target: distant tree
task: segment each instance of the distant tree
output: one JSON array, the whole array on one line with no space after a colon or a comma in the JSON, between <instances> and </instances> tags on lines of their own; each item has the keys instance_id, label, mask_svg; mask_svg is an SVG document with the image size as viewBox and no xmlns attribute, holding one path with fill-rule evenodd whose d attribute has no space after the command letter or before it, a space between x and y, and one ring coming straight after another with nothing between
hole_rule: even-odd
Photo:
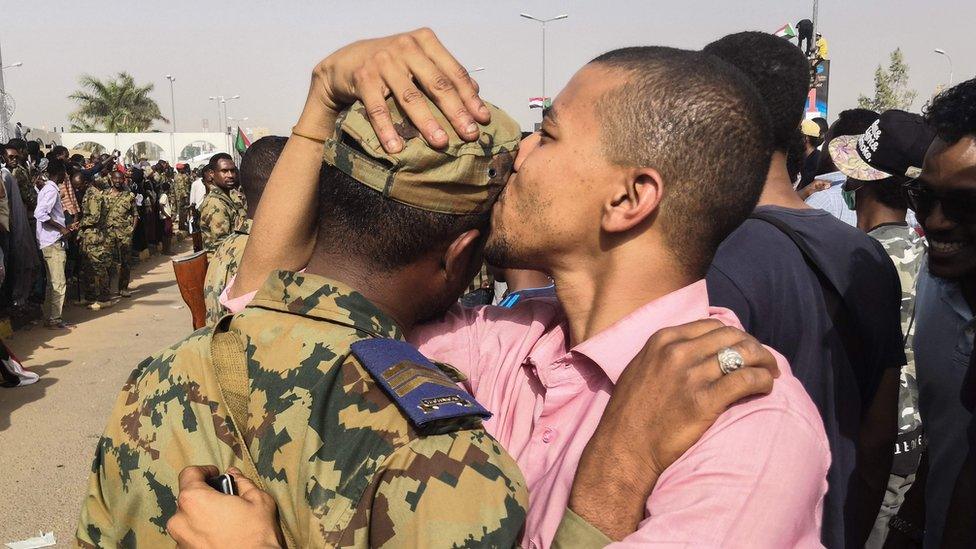
<instances>
[{"instance_id":1,"label":"distant tree","mask_svg":"<svg viewBox=\"0 0 976 549\"><path fill-rule=\"evenodd\" d=\"M886 71L879 63L875 73L875 93L873 99L863 95L859 95L858 106L880 112L892 109L899 109L906 110L912 105L918 93L908 87L908 77L909 67L905 62L901 50L898 48L890 53L889 65Z\"/></svg>"},{"instance_id":2,"label":"distant tree","mask_svg":"<svg viewBox=\"0 0 976 549\"><path fill-rule=\"evenodd\" d=\"M78 103L78 108L69 115L72 131L137 132L144 132L150 129L154 121L169 122L161 114L158 104L149 96L155 86L151 83L143 86L137 85L132 76L125 72L120 72L112 78L101 80L90 75L83 75L79 81L81 88L68 97Z\"/></svg>"}]
</instances>

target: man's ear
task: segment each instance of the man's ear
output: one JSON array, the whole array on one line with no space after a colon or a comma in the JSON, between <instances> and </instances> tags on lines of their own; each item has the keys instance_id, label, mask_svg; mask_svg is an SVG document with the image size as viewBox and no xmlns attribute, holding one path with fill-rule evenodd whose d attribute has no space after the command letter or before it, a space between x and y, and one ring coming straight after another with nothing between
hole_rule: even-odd
<instances>
[{"instance_id":1,"label":"man's ear","mask_svg":"<svg viewBox=\"0 0 976 549\"><path fill-rule=\"evenodd\" d=\"M653 168L633 168L623 173L623 182L615 188L615 193L604 205L601 226L606 232L626 232L645 220L658 210L663 196L664 184L661 174Z\"/></svg>"},{"instance_id":2,"label":"man's ear","mask_svg":"<svg viewBox=\"0 0 976 549\"><path fill-rule=\"evenodd\" d=\"M462 278L467 279L473 259L479 255L479 239L481 232L477 229L471 229L457 236L445 250L442 260L443 269L448 283Z\"/></svg>"}]
</instances>

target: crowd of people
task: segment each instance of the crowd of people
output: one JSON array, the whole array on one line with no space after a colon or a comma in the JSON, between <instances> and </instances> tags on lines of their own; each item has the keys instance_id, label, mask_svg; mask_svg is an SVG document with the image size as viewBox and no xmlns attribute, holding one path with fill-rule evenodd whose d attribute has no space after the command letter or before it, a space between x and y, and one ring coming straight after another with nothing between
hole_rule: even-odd
<instances>
[{"instance_id":1,"label":"crowd of people","mask_svg":"<svg viewBox=\"0 0 976 549\"><path fill-rule=\"evenodd\" d=\"M974 334L976 302L976 78L933 97L921 112L846 110L833 122L803 119L812 62L797 46L767 33L743 32L719 38L698 51L652 46L614 49L580 68L545 113L540 131L525 135L505 112L480 98L476 83L430 30L422 30L346 45L314 67L308 100L289 137L263 137L246 150L239 170L229 155L215 155L200 175L206 192L169 179L169 165L123 169L111 155L78 163L54 150L45 161L23 161L16 143L6 153L10 209L35 212L35 243L47 267L46 322L59 329L64 235L77 234L95 305L109 302L125 285L98 286L108 277L94 258L133 250L141 226L145 245L165 241L174 224L201 235L196 247L207 252L207 326L139 364L127 380L98 445L76 535L80 546L306 547L331 546L639 547L672 544L701 547L973 547L976 543L976 457ZM126 208L113 209L113 193L127 193ZM148 202L157 216L140 217Z\"/></svg>"},{"instance_id":2,"label":"crowd of people","mask_svg":"<svg viewBox=\"0 0 976 549\"><path fill-rule=\"evenodd\" d=\"M217 168L233 162L232 156L223 153L213 156L213 163L193 170L182 162L174 168L167 161L123 163L118 152L84 155L55 144L45 153L42 143L17 137L4 144L0 153L0 266L0 308L19 325L41 322L51 330L67 330L73 327L61 317L66 302L95 311L109 308L132 295L129 289L132 263L153 254L174 255L175 243L190 235L198 249L211 244L226 231L215 217L217 199L208 195L226 196L218 185L226 179L233 183L234 175ZM4 386L23 386L38 380L4 346L0 350ZM235 201L244 200L232 192Z\"/></svg>"}]
</instances>

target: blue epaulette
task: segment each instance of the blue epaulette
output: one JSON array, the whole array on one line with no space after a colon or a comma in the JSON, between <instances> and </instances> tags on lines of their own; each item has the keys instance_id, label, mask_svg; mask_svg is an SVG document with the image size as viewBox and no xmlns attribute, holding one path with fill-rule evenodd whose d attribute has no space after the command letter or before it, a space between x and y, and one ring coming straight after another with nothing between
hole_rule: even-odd
<instances>
[{"instance_id":1,"label":"blue epaulette","mask_svg":"<svg viewBox=\"0 0 976 549\"><path fill-rule=\"evenodd\" d=\"M351 345L352 352L394 402L416 427L420 428L435 421L472 416L488 419L492 415L469 394L458 386L443 372L411 345L399 340L374 338L357 341Z\"/></svg>"}]
</instances>

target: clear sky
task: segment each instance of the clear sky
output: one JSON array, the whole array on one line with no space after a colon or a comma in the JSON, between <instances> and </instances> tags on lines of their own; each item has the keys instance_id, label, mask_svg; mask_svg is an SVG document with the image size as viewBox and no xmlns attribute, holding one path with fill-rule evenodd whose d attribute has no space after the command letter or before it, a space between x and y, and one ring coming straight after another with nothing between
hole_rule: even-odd
<instances>
[{"instance_id":1,"label":"clear sky","mask_svg":"<svg viewBox=\"0 0 976 549\"><path fill-rule=\"evenodd\" d=\"M508 111L528 129L541 113L527 108L527 98L541 94L541 32L537 23L518 17L524 11L541 18L569 12L570 18L548 25L548 93L554 96L578 68L603 51L630 45L666 45L695 49L724 34L744 30L769 31L811 15L811 0L602 1L383 1L359 0L355 2L272 0L130 2L97 0L37 2L0 0L0 41L5 65L22 60L23 67L5 70L6 88L18 104L13 120L35 127L67 126L67 115L75 106L66 97L75 90L81 73L104 77L123 70L132 73L139 83L154 82L154 94L165 116L170 116L169 84L163 75L175 75L177 130L199 132L206 117L213 129L217 106L207 96L240 94L242 99L229 103L229 116L250 119L243 125L268 128L286 136L304 101L311 69L318 60L348 42L430 25L466 67L487 67L476 75L485 97ZM829 41L832 64L830 95L831 115L855 105L858 93L873 93L873 72L878 63L887 63L888 52L900 45L911 68L911 84L919 93L918 109L948 77L948 61L931 50L943 47L953 58L955 83L976 75L976 48L971 27L976 18L976 1L964 0L821 0L819 27Z\"/></svg>"}]
</instances>

